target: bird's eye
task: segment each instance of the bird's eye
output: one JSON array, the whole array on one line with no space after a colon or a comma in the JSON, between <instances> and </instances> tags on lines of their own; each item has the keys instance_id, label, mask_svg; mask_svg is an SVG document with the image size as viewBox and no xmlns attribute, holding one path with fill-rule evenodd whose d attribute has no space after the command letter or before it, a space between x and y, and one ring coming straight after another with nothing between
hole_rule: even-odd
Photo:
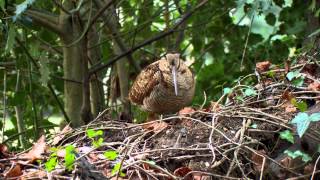
<instances>
[{"instance_id":1,"label":"bird's eye","mask_svg":"<svg viewBox=\"0 0 320 180\"><path fill-rule=\"evenodd\" d=\"M170 63L171 66L174 66L175 64L174 60L173 62L172 60Z\"/></svg>"}]
</instances>

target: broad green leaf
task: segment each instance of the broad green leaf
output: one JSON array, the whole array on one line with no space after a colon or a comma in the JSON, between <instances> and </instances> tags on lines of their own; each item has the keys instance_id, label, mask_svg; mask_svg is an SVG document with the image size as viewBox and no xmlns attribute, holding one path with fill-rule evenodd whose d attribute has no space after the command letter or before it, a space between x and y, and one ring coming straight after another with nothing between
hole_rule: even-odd
<instances>
[{"instance_id":1,"label":"broad green leaf","mask_svg":"<svg viewBox=\"0 0 320 180\"><path fill-rule=\"evenodd\" d=\"M223 95L229 94L232 93L232 89L228 87L226 88L224 88L223 91Z\"/></svg>"},{"instance_id":2,"label":"broad green leaf","mask_svg":"<svg viewBox=\"0 0 320 180\"><path fill-rule=\"evenodd\" d=\"M56 166L58 163L57 157L52 157L45 163L45 167L46 171L50 172L56 168Z\"/></svg>"},{"instance_id":3,"label":"broad green leaf","mask_svg":"<svg viewBox=\"0 0 320 180\"><path fill-rule=\"evenodd\" d=\"M297 130L297 134L298 132L299 137L302 137L305 132L309 126L310 122L310 121L309 117L307 113L300 113L302 112L298 113L295 117L290 123L292 124L296 124Z\"/></svg>"},{"instance_id":4,"label":"broad green leaf","mask_svg":"<svg viewBox=\"0 0 320 180\"><path fill-rule=\"evenodd\" d=\"M250 88L247 88L247 90L246 88L244 92L245 96L253 96L257 95L257 93L254 89Z\"/></svg>"},{"instance_id":5,"label":"broad green leaf","mask_svg":"<svg viewBox=\"0 0 320 180\"><path fill-rule=\"evenodd\" d=\"M311 114L309 118L310 120L311 121L315 122L320 120L320 113L315 113Z\"/></svg>"},{"instance_id":6,"label":"broad green leaf","mask_svg":"<svg viewBox=\"0 0 320 180\"><path fill-rule=\"evenodd\" d=\"M112 161L116 159L118 156L118 155L117 151L111 150L107 150L104 154L104 155L107 159Z\"/></svg>"},{"instance_id":7,"label":"broad green leaf","mask_svg":"<svg viewBox=\"0 0 320 180\"><path fill-rule=\"evenodd\" d=\"M280 132L280 138L283 139L284 139L292 143L294 143L294 138L292 132L288 130L287 130Z\"/></svg>"},{"instance_id":8,"label":"broad green leaf","mask_svg":"<svg viewBox=\"0 0 320 180\"><path fill-rule=\"evenodd\" d=\"M293 98L290 100L291 104L292 104L296 107L302 112L305 112L307 110L307 106L306 102L302 101L300 102L296 102L298 101L294 98Z\"/></svg>"},{"instance_id":9,"label":"broad green leaf","mask_svg":"<svg viewBox=\"0 0 320 180\"><path fill-rule=\"evenodd\" d=\"M291 81L295 78L299 77L300 73L299 71L292 71L288 73L287 74L286 76L289 81Z\"/></svg>"},{"instance_id":10,"label":"broad green leaf","mask_svg":"<svg viewBox=\"0 0 320 180\"><path fill-rule=\"evenodd\" d=\"M302 157L301 158L304 162L308 162L312 160L312 158L307 154L299 150L297 150L293 152L289 150L286 150L284 153L288 155L290 157L294 159L298 157Z\"/></svg>"},{"instance_id":11,"label":"broad green leaf","mask_svg":"<svg viewBox=\"0 0 320 180\"><path fill-rule=\"evenodd\" d=\"M14 26L11 26L8 33L7 44L6 42L5 52L7 53L12 49L14 45L15 39L16 34Z\"/></svg>"},{"instance_id":12,"label":"broad green leaf","mask_svg":"<svg viewBox=\"0 0 320 180\"><path fill-rule=\"evenodd\" d=\"M90 138L94 138L96 135L96 133L94 129L87 129L87 131L86 132L88 137Z\"/></svg>"},{"instance_id":13,"label":"broad green leaf","mask_svg":"<svg viewBox=\"0 0 320 180\"><path fill-rule=\"evenodd\" d=\"M126 174L121 171L121 163L120 162L116 164L113 168L111 172L112 176L117 174L119 172L120 177L125 177Z\"/></svg>"},{"instance_id":14,"label":"broad green leaf","mask_svg":"<svg viewBox=\"0 0 320 180\"><path fill-rule=\"evenodd\" d=\"M295 79L291 81L293 85L295 85L297 87L301 87L303 85L304 81L304 77L302 75L301 77L295 78Z\"/></svg>"},{"instance_id":15,"label":"broad green leaf","mask_svg":"<svg viewBox=\"0 0 320 180\"><path fill-rule=\"evenodd\" d=\"M64 164L66 169L69 171L72 171L74 168L74 163L76 158L75 153L75 147L72 145L68 145L65 149L66 153L64 158L65 162Z\"/></svg>"},{"instance_id":16,"label":"broad green leaf","mask_svg":"<svg viewBox=\"0 0 320 180\"><path fill-rule=\"evenodd\" d=\"M93 142L93 146L96 148L100 147L103 143L103 138L99 137L101 138L98 138L98 140L94 140Z\"/></svg>"}]
</instances>

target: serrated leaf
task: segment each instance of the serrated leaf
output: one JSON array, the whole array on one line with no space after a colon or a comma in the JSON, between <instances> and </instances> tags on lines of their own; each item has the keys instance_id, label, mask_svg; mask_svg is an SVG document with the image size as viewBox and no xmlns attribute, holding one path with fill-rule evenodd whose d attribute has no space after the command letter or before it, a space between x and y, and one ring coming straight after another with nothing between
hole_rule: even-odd
<instances>
[{"instance_id":1,"label":"serrated leaf","mask_svg":"<svg viewBox=\"0 0 320 180\"><path fill-rule=\"evenodd\" d=\"M250 88L247 88L247 90L246 88L244 92L245 96L253 96L257 95L257 93L254 89Z\"/></svg>"},{"instance_id":2,"label":"serrated leaf","mask_svg":"<svg viewBox=\"0 0 320 180\"><path fill-rule=\"evenodd\" d=\"M16 34L14 26L11 26L8 33L7 44L6 42L5 52L7 53L12 49L14 45L15 39Z\"/></svg>"},{"instance_id":3,"label":"serrated leaf","mask_svg":"<svg viewBox=\"0 0 320 180\"><path fill-rule=\"evenodd\" d=\"M104 154L104 155L107 159L112 161L116 159L118 156L118 152L113 150L107 150Z\"/></svg>"},{"instance_id":4,"label":"serrated leaf","mask_svg":"<svg viewBox=\"0 0 320 180\"><path fill-rule=\"evenodd\" d=\"M309 116L310 121L315 122L320 120L320 113L314 113Z\"/></svg>"},{"instance_id":5,"label":"serrated leaf","mask_svg":"<svg viewBox=\"0 0 320 180\"><path fill-rule=\"evenodd\" d=\"M280 134L280 138L288 141L292 143L294 143L294 138L292 132L288 130L286 130L279 133Z\"/></svg>"},{"instance_id":6,"label":"serrated leaf","mask_svg":"<svg viewBox=\"0 0 320 180\"><path fill-rule=\"evenodd\" d=\"M226 88L224 88L223 91L223 95L229 94L232 93L232 89L228 87Z\"/></svg>"}]
</instances>

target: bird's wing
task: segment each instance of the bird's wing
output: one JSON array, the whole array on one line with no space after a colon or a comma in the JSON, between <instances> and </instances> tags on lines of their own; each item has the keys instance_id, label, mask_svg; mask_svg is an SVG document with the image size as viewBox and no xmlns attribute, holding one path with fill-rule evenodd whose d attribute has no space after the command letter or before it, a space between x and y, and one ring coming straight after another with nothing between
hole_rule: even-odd
<instances>
[{"instance_id":1,"label":"bird's wing","mask_svg":"<svg viewBox=\"0 0 320 180\"><path fill-rule=\"evenodd\" d=\"M129 100L134 103L140 105L144 104L143 103L144 98L148 97L152 91L154 87L160 83L161 77L159 67L159 62L155 62L146 67L137 77L130 90L129 95Z\"/></svg>"}]
</instances>

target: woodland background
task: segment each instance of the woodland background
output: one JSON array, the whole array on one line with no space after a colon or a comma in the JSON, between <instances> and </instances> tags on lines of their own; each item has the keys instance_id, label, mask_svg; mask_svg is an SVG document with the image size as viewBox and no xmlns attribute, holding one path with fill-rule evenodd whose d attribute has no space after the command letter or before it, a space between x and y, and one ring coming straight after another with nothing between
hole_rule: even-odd
<instances>
[{"instance_id":1,"label":"woodland background","mask_svg":"<svg viewBox=\"0 0 320 180\"><path fill-rule=\"evenodd\" d=\"M107 108L112 108L114 119L141 121L145 115L135 107L131 107L127 99L128 90L132 82L141 69L167 52L175 51L180 52L193 69L196 75L197 86L193 106L197 107L203 103L204 99L214 100L220 97L224 88L236 83L239 78L253 71L257 62L267 60L280 65L287 60L295 61L297 55L318 45L316 39L319 32L319 2L315 0L302 1L282 0L232 0L228 1L216 0L106 0L48 0L0 0L1 16L0 35L0 89L1 93L0 112L1 141L9 144L12 149L20 150L28 147L43 133L50 133L62 123L70 122L76 127L87 123L100 112ZM251 84L250 77L246 83Z\"/></svg>"}]
</instances>

